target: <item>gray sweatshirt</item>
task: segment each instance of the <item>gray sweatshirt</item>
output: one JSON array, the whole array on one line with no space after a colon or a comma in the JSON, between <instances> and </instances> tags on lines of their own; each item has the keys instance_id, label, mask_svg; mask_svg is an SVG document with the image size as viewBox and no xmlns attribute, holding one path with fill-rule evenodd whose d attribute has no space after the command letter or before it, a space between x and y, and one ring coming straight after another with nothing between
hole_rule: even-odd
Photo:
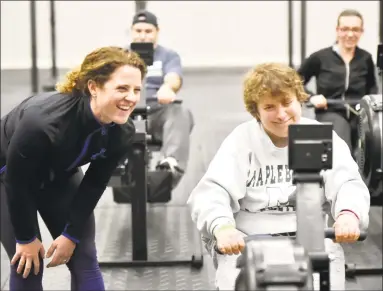
<instances>
[{"instance_id":1,"label":"gray sweatshirt","mask_svg":"<svg viewBox=\"0 0 383 291\"><path fill-rule=\"evenodd\" d=\"M192 218L204 238L212 238L215 228L225 224L231 224L241 231L247 234L257 234L291 232L296 231L295 194L295 187L292 183L292 173L288 168L288 148L276 148L259 122L254 119L239 125L226 137L210 164L206 172L192 192L187 202L190 208ZM360 219L360 225L361 229L367 229L369 221L370 194L360 175L357 166L351 155L348 145L333 131L333 168L323 172L324 184L324 198L323 213L326 214L328 227L332 227L334 220L342 210L348 209L354 212ZM300 123L310 124L319 123L315 120L302 118Z\"/></svg>"}]
</instances>

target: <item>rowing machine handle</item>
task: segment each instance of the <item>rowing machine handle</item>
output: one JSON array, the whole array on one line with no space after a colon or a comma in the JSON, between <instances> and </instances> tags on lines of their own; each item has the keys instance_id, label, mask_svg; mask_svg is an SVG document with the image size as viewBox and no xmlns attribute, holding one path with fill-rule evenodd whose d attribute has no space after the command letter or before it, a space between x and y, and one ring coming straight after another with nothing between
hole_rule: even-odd
<instances>
[{"instance_id":1,"label":"rowing machine handle","mask_svg":"<svg viewBox=\"0 0 383 291\"><path fill-rule=\"evenodd\" d=\"M327 99L327 105L329 106L334 105L332 106L338 105L342 106L341 105L345 106L347 105L351 106L355 106L360 103L360 100L351 100L333 99ZM306 104L306 107L310 108L314 108L314 106L309 100Z\"/></svg>"},{"instance_id":2,"label":"rowing machine handle","mask_svg":"<svg viewBox=\"0 0 383 291\"><path fill-rule=\"evenodd\" d=\"M328 228L326 229L325 230L325 238L334 239L335 239L335 229L333 228ZM361 231L359 236L358 241L364 241L367 237L367 232L365 231Z\"/></svg>"},{"instance_id":3,"label":"rowing machine handle","mask_svg":"<svg viewBox=\"0 0 383 291\"><path fill-rule=\"evenodd\" d=\"M273 236L270 234L256 234L254 235L249 235L245 237L244 238L245 243L246 243L255 239L264 238L270 238ZM215 253L216 251L219 254L223 254L217 247L216 243L214 246Z\"/></svg>"},{"instance_id":4,"label":"rowing machine handle","mask_svg":"<svg viewBox=\"0 0 383 291\"><path fill-rule=\"evenodd\" d=\"M149 97L145 99L147 100L145 101L150 102L158 102L158 101L157 97ZM179 99L174 100L172 103L175 104L182 104L183 101Z\"/></svg>"},{"instance_id":5,"label":"rowing machine handle","mask_svg":"<svg viewBox=\"0 0 383 291\"><path fill-rule=\"evenodd\" d=\"M324 230L325 234L325 238L334 239L335 239L335 229L333 228L328 228ZM365 231L361 231L359 236L358 241L364 241L367 237L367 232ZM218 254L222 254L222 253L218 248L216 244L214 246L215 253L216 251ZM271 235L269 234L264 234L262 235L256 235L253 237L263 237L261 236L267 237L271 237ZM249 236L247 239L245 236L245 242L249 241L252 236Z\"/></svg>"}]
</instances>

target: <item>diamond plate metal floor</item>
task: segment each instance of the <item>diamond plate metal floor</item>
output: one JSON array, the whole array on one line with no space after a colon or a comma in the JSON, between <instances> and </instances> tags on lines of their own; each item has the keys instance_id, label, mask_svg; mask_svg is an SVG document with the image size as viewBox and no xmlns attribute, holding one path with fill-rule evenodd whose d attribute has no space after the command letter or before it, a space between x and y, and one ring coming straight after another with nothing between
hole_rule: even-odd
<instances>
[{"instance_id":1,"label":"diamond plate metal floor","mask_svg":"<svg viewBox=\"0 0 383 291\"><path fill-rule=\"evenodd\" d=\"M148 214L148 252L149 260L169 260L173 259L188 260L193 254L202 252L198 243L199 236L194 230L195 228L191 221L189 212L181 205L173 205L166 207L159 205L149 205ZM212 274L212 266L206 265L201 271L192 270L189 266L138 268L103 270L108 290L207 290L213 287L209 278ZM98 245L100 261L118 260L125 259L130 260L132 247L130 225L130 205L111 205L104 202L97 210L97 220L98 230L96 240Z\"/></svg>"},{"instance_id":2,"label":"diamond plate metal floor","mask_svg":"<svg viewBox=\"0 0 383 291\"><path fill-rule=\"evenodd\" d=\"M204 267L200 270L193 270L190 266L133 268L123 269L102 269L106 290L212 290L214 274L213 267L210 259L205 252L204 257ZM195 228L191 221L189 212L181 205L173 205L166 207L154 205L148 207L148 251L149 259L157 260L178 259L188 259L195 253L200 253L199 245L194 243L198 238L197 233L193 231ZM95 212L97 229L96 238L99 260L104 261L127 259L131 260L131 226L130 205L118 205L113 203L111 189L107 189ZM62 266L44 270L44 290L70 290L70 276L66 266ZM48 249L52 240L43 222L40 220L45 249ZM8 282L4 280L2 290L9 290ZM5 269L5 256L2 261Z\"/></svg>"},{"instance_id":3,"label":"diamond plate metal floor","mask_svg":"<svg viewBox=\"0 0 383 291\"><path fill-rule=\"evenodd\" d=\"M182 206L173 206L169 207L160 206L149 208L147 217L148 225L148 254L150 259L157 260L180 259L189 259L194 252L201 252L193 242L198 242L198 235L192 232L195 228L191 221L189 212ZM102 207L97 209L98 225L98 230L96 239L99 250L99 260L131 259L130 255L132 250L130 224L131 226L130 207L126 206L112 206L110 207Z\"/></svg>"}]
</instances>

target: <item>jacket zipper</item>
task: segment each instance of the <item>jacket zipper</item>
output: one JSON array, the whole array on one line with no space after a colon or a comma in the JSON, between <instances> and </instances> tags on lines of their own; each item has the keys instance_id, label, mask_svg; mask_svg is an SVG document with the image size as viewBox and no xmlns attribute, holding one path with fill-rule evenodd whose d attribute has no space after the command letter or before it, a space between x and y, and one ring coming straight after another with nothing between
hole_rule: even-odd
<instances>
[{"instance_id":1,"label":"jacket zipper","mask_svg":"<svg viewBox=\"0 0 383 291\"><path fill-rule=\"evenodd\" d=\"M347 64L345 63L346 70L345 85L345 91L342 95L343 102L344 101L346 101L346 97L345 94L348 89L349 83L350 72L350 68L349 64ZM348 119L350 116L350 111L348 106L346 106L346 115Z\"/></svg>"},{"instance_id":2,"label":"jacket zipper","mask_svg":"<svg viewBox=\"0 0 383 291\"><path fill-rule=\"evenodd\" d=\"M350 71L350 65L345 62L339 52L338 46L334 46L333 49L339 56L342 60L344 62L346 71L345 82L345 90L341 97L342 100L345 101L346 101L346 99L345 94L348 89L349 85ZM347 105L346 108L346 115L348 119L350 116L350 111Z\"/></svg>"},{"instance_id":3,"label":"jacket zipper","mask_svg":"<svg viewBox=\"0 0 383 291\"><path fill-rule=\"evenodd\" d=\"M96 130L87 136L87 137L84 143L82 150L79 155L75 160L66 170L67 171L69 171L73 169L81 160L86 154L92 137L95 133L101 130L102 135L105 135L106 133L106 128L102 127L102 128Z\"/></svg>"}]
</instances>

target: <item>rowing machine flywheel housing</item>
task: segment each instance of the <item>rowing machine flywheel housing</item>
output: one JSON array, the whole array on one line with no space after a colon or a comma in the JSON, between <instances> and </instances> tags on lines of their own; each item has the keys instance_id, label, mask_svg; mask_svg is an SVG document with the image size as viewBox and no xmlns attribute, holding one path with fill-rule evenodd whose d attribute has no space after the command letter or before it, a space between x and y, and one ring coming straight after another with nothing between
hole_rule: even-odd
<instances>
[{"instance_id":1,"label":"rowing machine flywheel housing","mask_svg":"<svg viewBox=\"0 0 383 291\"><path fill-rule=\"evenodd\" d=\"M381 205L382 197L382 168L383 170L382 153L382 94L378 95L367 95L363 97L358 107L359 115L358 133L359 137L358 150L358 164L360 173L364 181L369 188L372 201L371 202L372 205L377 203Z\"/></svg>"}]
</instances>

